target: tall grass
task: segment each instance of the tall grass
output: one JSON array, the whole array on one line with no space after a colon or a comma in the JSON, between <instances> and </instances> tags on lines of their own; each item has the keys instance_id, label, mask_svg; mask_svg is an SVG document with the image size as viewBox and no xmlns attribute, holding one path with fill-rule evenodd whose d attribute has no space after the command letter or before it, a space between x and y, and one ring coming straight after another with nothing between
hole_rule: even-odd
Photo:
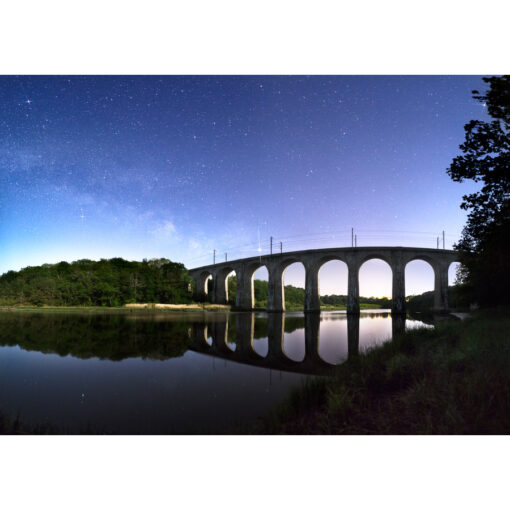
<instances>
[{"instance_id":1,"label":"tall grass","mask_svg":"<svg viewBox=\"0 0 510 510\"><path fill-rule=\"evenodd\" d=\"M332 378L314 379L292 393L283 405L256 428L255 432L266 433L387 434L508 434L510 430L510 314L508 309L484 311L465 321L448 321L432 329L412 330L380 346L371 349L339 367Z\"/></svg>"}]
</instances>

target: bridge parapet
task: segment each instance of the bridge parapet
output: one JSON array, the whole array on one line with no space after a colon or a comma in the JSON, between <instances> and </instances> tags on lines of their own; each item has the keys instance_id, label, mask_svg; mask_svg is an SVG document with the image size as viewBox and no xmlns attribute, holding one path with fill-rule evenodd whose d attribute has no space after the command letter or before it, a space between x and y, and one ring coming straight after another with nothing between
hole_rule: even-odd
<instances>
[{"instance_id":1,"label":"bridge parapet","mask_svg":"<svg viewBox=\"0 0 510 510\"><path fill-rule=\"evenodd\" d=\"M204 300L207 295L207 280L212 277L212 303L226 304L228 300L227 276L234 270L237 278L236 307L243 310L252 310L254 305L253 275L258 268L265 266L268 271L268 311L280 312L285 310L283 275L288 266L298 261L305 266L305 312L320 312L320 291L319 272L322 265L332 260L339 260L347 264L348 272L348 313L358 314L360 310L359 303L359 270L364 262L376 258L386 261L391 268L393 277L392 288L393 313L405 313L405 266L413 260L424 260L432 266L435 276L435 287L434 310L445 313L448 309L448 269L451 263L458 261L458 253L452 250L406 247L359 247L357 248L330 248L299 251L253 257L199 267L189 271L195 282L195 299Z\"/></svg>"}]
</instances>

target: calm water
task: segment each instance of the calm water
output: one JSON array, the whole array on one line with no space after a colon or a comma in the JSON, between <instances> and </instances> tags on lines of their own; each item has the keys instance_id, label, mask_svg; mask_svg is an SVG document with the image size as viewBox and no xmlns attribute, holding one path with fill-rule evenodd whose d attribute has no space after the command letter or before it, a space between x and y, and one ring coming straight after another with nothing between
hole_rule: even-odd
<instances>
[{"instance_id":1,"label":"calm water","mask_svg":"<svg viewBox=\"0 0 510 510\"><path fill-rule=\"evenodd\" d=\"M285 398L291 388L300 385L307 377L325 376L337 365L369 346L387 341L399 330L426 325L419 321L392 317L388 312L363 312L360 317L352 318L341 312L322 313L320 317L314 314L293 313L281 314L249 313L118 313L0 313L0 412L30 424L49 424L63 432L87 432L162 434L175 433L226 432L240 424L249 423L266 413Z\"/></svg>"}]
</instances>

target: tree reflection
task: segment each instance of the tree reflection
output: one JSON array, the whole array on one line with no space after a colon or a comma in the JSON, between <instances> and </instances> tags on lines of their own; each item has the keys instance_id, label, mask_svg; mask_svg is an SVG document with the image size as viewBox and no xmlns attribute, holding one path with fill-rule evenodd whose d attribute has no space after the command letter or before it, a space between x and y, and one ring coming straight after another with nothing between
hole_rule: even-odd
<instances>
[{"instance_id":1,"label":"tree reflection","mask_svg":"<svg viewBox=\"0 0 510 510\"><path fill-rule=\"evenodd\" d=\"M229 360L277 370L316 374L327 374L336 366L323 360L319 352L321 321L346 321L347 335L339 333L335 345L346 342L347 359L357 356L360 348L360 320L375 316L381 319L390 319L388 313L354 315L340 314L333 315L272 313L268 314L242 313L124 314L32 313L0 313L0 345L9 346L17 345L23 349L76 357L85 359L94 357L117 361L134 357L162 360L183 356L188 350ZM302 330L305 342L305 355L303 361L294 361L286 355L283 347L285 334ZM393 316L391 333L395 336L405 331L405 316ZM254 339L267 338L267 353L264 357L254 349ZM344 356L339 362L346 361ZM207 342L210 335L212 342Z\"/></svg>"}]
</instances>

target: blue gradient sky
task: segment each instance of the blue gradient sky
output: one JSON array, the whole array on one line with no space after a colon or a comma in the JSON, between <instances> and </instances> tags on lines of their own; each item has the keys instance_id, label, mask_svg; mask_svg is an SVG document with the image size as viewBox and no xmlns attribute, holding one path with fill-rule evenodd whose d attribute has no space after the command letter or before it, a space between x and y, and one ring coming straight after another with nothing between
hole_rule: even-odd
<instances>
[{"instance_id":1,"label":"blue gradient sky","mask_svg":"<svg viewBox=\"0 0 510 510\"><path fill-rule=\"evenodd\" d=\"M350 227L356 229L359 245L436 246L436 237L445 229L448 248L458 239L467 215L459 207L462 195L477 189L474 183L453 183L445 172L464 137L463 125L471 119L487 117L483 106L471 98L471 90L485 88L480 76L243 77L0 77L0 82L0 273L46 262L119 256L129 259L166 257L192 267L212 262L212 250L217 249L218 258L250 256L269 249L269 235L286 250L350 245ZM390 271L382 262L374 261L361 269L361 293L365 295L390 295ZM409 267L408 294L432 289L432 269L419 262ZM339 266L332 263L321 271L322 294L342 291L347 282ZM304 284L304 270L292 267L286 272L286 283Z\"/></svg>"}]
</instances>

